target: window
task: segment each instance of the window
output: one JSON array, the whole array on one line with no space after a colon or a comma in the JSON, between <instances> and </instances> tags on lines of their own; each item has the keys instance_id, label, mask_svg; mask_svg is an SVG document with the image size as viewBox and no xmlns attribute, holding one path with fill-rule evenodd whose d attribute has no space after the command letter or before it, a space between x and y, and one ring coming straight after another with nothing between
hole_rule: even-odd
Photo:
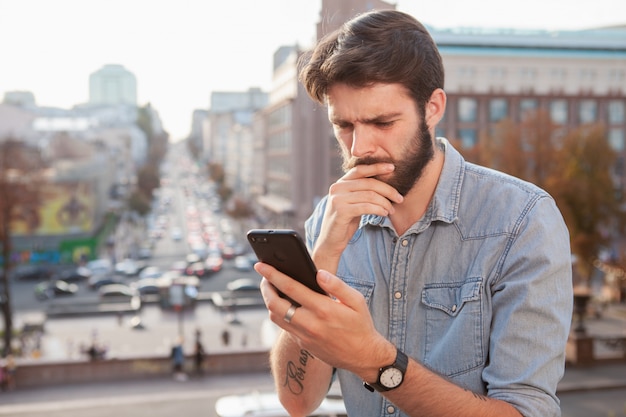
<instances>
[{"instance_id":1,"label":"window","mask_svg":"<svg viewBox=\"0 0 626 417\"><path fill-rule=\"evenodd\" d=\"M491 99L489 103L489 117L491 122L496 122L501 120L507 117L508 113L508 103L506 99L502 98L496 99Z\"/></svg>"},{"instance_id":2,"label":"window","mask_svg":"<svg viewBox=\"0 0 626 417\"><path fill-rule=\"evenodd\" d=\"M609 124L613 125L616 124L620 124L624 123L625 117L625 102L622 100L613 100L609 102L608 109L608 114Z\"/></svg>"},{"instance_id":3,"label":"window","mask_svg":"<svg viewBox=\"0 0 626 417\"><path fill-rule=\"evenodd\" d=\"M519 115L521 120L522 120L526 119L529 115L531 113L535 111L538 107L538 103L536 99L522 99L519 104Z\"/></svg>"},{"instance_id":4,"label":"window","mask_svg":"<svg viewBox=\"0 0 626 417\"><path fill-rule=\"evenodd\" d=\"M597 104L595 100L590 100L588 99L580 101L579 106L579 117L580 123L591 123L597 121Z\"/></svg>"},{"instance_id":5,"label":"window","mask_svg":"<svg viewBox=\"0 0 626 417\"><path fill-rule=\"evenodd\" d=\"M563 124L567 123L568 119L567 105L567 101L563 99L555 100L550 102L550 113L551 119L554 123L559 124Z\"/></svg>"},{"instance_id":6,"label":"window","mask_svg":"<svg viewBox=\"0 0 626 417\"><path fill-rule=\"evenodd\" d=\"M609 130L608 134L608 138L609 144L614 151L619 152L623 152L625 147L624 140L625 142L624 133L623 129L614 128Z\"/></svg>"},{"instance_id":7,"label":"window","mask_svg":"<svg viewBox=\"0 0 626 417\"><path fill-rule=\"evenodd\" d=\"M475 122L477 119L477 100L470 98L460 98L458 102L458 117L460 122Z\"/></svg>"},{"instance_id":8,"label":"window","mask_svg":"<svg viewBox=\"0 0 626 417\"><path fill-rule=\"evenodd\" d=\"M476 145L477 141L477 134L476 129L459 129L459 135L461 146L465 149L471 149Z\"/></svg>"}]
</instances>

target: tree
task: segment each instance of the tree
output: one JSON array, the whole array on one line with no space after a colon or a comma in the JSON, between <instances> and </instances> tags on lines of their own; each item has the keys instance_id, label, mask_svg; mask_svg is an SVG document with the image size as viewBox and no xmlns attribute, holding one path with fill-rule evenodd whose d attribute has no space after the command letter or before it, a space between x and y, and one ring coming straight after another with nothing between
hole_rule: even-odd
<instances>
[{"instance_id":1,"label":"tree","mask_svg":"<svg viewBox=\"0 0 626 417\"><path fill-rule=\"evenodd\" d=\"M28 232L33 232L40 226L39 209L41 202L41 194L44 164L39 151L13 139L10 139L0 143L0 244L2 248L2 291L0 295L0 303L4 320L4 353L9 352L12 340L13 326L11 300L9 288L9 276L12 268L11 259L12 248L11 239L11 225L19 221L26 225Z\"/></svg>"},{"instance_id":2,"label":"tree","mask_svg":"<svg viewBox=\"0 0 626 417\"><path fill-rule=\"evenodd\" d=\"M609 145L603 127L599 125L587 125L566 133L560 127L553 124L546 111L538 111L529 114L519 125L509 120L503 120L492 129L491 135L481 138L481 145L467 153L467 159L495 168L533 183L544 189L552 195L563 215L570 234L572 252L578 260L576 267L581 278L587 283L590 278L594 262L603 246L607 244L613 236L608 231L620 231L624 228L623 213L620 207L621 202L610 171L616 162L616 155Z\"/></svg>"},{"instance_id":3,"label":"tree","mask_svg":"<svg viewBox=\"0 0 626 417\"><path fill-rule=\"evenodd\" d=\"M572 252L577 255L577 269L584 281L588 283L593 269L593 265L601 248L606 246L614 236L610 231L617 233L622 232L624 225L624 214L620 207L621 202L612 179L610 170L615 164L617 156L608 143L604 129L600 126L579 127L564 138L557 163L559 175L552 175L545 187L552 194L559 205L570 231Z\"/></svg>"}]
</instances>

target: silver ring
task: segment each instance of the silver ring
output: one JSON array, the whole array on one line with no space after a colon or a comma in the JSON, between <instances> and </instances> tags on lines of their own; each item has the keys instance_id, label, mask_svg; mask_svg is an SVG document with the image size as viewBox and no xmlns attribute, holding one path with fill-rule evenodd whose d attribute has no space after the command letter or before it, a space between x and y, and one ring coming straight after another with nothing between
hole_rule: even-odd
<instances>
[{"instance_id":1,"label":"silver ring","mask_svg":"<svg viewBox=\"0 0 626 417\"><path fill-rule=\"evenodd\" d=\"M298 306L292 304L287 311L284 317L284 321L288 323L291 323L291 321L295 313Z\"/></svg>"}]
</instances>

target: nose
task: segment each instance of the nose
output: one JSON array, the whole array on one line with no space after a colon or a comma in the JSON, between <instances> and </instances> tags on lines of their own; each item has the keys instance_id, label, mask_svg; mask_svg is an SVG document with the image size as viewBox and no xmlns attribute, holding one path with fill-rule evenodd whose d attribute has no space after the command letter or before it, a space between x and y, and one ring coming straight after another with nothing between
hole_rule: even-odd
<instances>
[{"instance_id":1,"label":"nose","mask_svg":"<svg viewBox=\"0 0 626 417\"><path fill-rule=\"evenodd\" d=\"M352 135L351 153L353 157L363 157L373 153L375 149L374 142L373 138L371 134L368 130L366 126L362 126L356 125L353 130Z\"/></svg>"}]
</instances>

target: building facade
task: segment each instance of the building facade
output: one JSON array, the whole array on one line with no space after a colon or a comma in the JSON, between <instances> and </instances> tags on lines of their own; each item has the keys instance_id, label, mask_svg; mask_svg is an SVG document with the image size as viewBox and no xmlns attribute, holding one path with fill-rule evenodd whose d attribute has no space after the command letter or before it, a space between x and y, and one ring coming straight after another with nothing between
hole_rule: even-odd
<instances>
[{"instance_id":1,"label":"building facade","mask_svg":"<svg viewBox=\"0 0 626 417\"><path fill-rule=\"evenodd\" d=\"M89 77L89 103L93 105L107 104L109 105L124 104L137 105L137 83L135 75L119 64L108 64L93 73Z\"/></svg>"}]
</instances>

